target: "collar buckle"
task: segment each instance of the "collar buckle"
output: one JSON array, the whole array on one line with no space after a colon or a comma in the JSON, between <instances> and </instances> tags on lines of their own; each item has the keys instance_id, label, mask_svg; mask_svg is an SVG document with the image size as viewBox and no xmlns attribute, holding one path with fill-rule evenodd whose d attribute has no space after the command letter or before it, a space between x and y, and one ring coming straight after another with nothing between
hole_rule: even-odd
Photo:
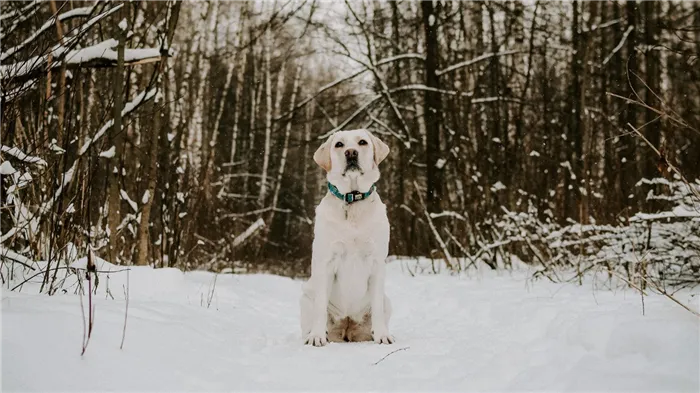
<instances>
[{"instance_id":1,"label":"collar buckle","mask_svg":"<svg viewBox=\"0 0 700 393\"><path fill-rule=\"evenodd\" d=\"M374 191L376 189L376 185L372 185L366 194L356 190L344 194L340 193L336 187L329 182L328 187L329 191L334 195L345 202L346 204L350 204L359 201L367 199Z\"/></svg>"},{"instance_id":2,"label":"collar buckle","mask_svg":"<svg viewBox=\"0 0 700 393\"><path fill-rule=\"evenodd\" d=\"M346 203L352 203L364 199L364 194L358 191L352 191L344 195L344 199Z\"/></svg>"}]
</instances>

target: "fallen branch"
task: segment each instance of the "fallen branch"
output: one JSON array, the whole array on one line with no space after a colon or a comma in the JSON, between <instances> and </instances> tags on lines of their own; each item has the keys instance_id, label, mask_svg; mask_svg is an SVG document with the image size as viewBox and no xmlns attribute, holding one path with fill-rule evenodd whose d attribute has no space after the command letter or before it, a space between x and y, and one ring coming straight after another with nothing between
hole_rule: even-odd
<instances>
[{"instance_id":1,"label":"fallen branch","mask_svg":"<svg viewBox=\"0 0 700 393\"><path fill-rule=\"evenodd\" d=\"M429 226L445 257L446 262L450 270L454 271L456 264L453 259L445 243L438 232L434 224L421 195L419 191L418 193L419 199L424 211L424 214L427 219ZM420 190L417 184L414 180L414 186L416 190Z\"/></svg>"},{"instance_id":2,"label":"fallen branch","mask_svg":"<svg viewBox=\"0 0 700 393\"><path fill-rule=\"evenodd\" d=\"M411 348L409 347L405 347L393 351L389 353L373 364L373 365L377 365L389 356L397 352L407 350Z\"/></svg>"},{"instance_id":3,"label":"fallen branch","mask_svg":"<svg viewBox=\"0 0 700 393\"><path fill-rule=\"evenodd\" d=\"M246 241L250 237L265 226L265 223L262 218L258 218L255 222L248 227L245 231L234 238L232 242L232 247L234 248L240 245Z\"/></svg>"}]
</instances>

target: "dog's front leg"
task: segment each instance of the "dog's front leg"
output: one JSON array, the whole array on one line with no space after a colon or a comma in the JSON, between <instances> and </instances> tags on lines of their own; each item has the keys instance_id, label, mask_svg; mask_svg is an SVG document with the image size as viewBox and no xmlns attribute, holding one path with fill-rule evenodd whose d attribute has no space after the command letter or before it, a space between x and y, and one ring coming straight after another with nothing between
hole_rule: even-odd
<instances>
[{"instance_id":1,"label":"dog's front leg","mask_svg":"<svg viewBox=\"0 0 700 393\"><path fill-rule=\"evenodd\" d=\"M385 278L385 262L382 260L375 262L370 280L371 311L372 329L372 336L375 342L381 344L392 344L395 340L389 333L386 322L384 306L385 302L384 284Z\"/></svg>"},{"instance_id":2,"label":"dog's front leg","mask_svg":"<svg viewBox=\"0 0 700 393\"><path fill-rule=\"evenodd\" d=\"M305 342L306 344L316 346L325 346L328 342L327 322L328 314L328 303L330 284L328 278L327 267L326 263L315 263L312 280L314 280L313 285L314 292L312 317L313 319L311 330Z\"/></svg>"}]
</instances>

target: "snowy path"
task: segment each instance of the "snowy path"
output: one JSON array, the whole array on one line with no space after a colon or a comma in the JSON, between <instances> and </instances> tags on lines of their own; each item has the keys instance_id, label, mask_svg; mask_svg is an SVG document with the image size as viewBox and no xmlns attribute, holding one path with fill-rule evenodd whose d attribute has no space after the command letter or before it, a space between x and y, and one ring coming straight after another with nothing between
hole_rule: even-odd
<instances>
[{"instance_id":1,"label":"snowy path","mask_svg":"<svg viewBox=\"0 0 700 393\"><path fill-rule=\"evenodd\" d=\"M367 343L332 344L322 349L302 346L298 323L299 281L268 275L233 276L219 274L211 307L206 309L206 295L215 275L203 272L182 273L173 269L136 268L131 274L131 299L125 349L119 350L123 320L122 272L109 281L116 300L106 300L103 293L96 302L96 326L85 357L80 358L82 323L78 297L71 295L46 296L4 291L2 298L2 391L216 391L285 390L358 391L362 390L559 391L700 391L699 320L660 295L645 299L646 316L641 315L639 295L629 291L592 291L590 286L558 285L545 282L527 283L525 273L507 273L471 278L437 275L412 277L400 271L399 262L391 262L386 289L394 304L395 314L390 327L398 342L390 347ZM405 347L411 348L392 354L377 365L373 364L391 351ZM697 299L689 304L698 308Z\"/></svg>"}]
</instances>

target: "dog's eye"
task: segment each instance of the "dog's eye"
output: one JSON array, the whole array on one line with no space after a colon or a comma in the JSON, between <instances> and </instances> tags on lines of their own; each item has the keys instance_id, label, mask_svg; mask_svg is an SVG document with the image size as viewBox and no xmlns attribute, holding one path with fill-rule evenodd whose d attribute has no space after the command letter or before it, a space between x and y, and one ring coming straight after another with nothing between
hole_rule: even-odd
<instances>
[{"instance_id":1,"label":"dog's eye","mask_svg":"<svg viewBox=\"0 0 700 393\"><path fill-rule=\"evenodd\" d=\"M345 145L341 142L337 142L335 145L336 148L341 148Z\"/></svg>"},{"instance_id":2,"label":"dog's eye","mask_svg":"<svg viewBox=\"0 0 700 393\"><path fill-rule=\"evenodd\" d=\"M357 143L360 145L367 145L367 141L363 139L362 139Z\"/></svg>"}]
</instances>

